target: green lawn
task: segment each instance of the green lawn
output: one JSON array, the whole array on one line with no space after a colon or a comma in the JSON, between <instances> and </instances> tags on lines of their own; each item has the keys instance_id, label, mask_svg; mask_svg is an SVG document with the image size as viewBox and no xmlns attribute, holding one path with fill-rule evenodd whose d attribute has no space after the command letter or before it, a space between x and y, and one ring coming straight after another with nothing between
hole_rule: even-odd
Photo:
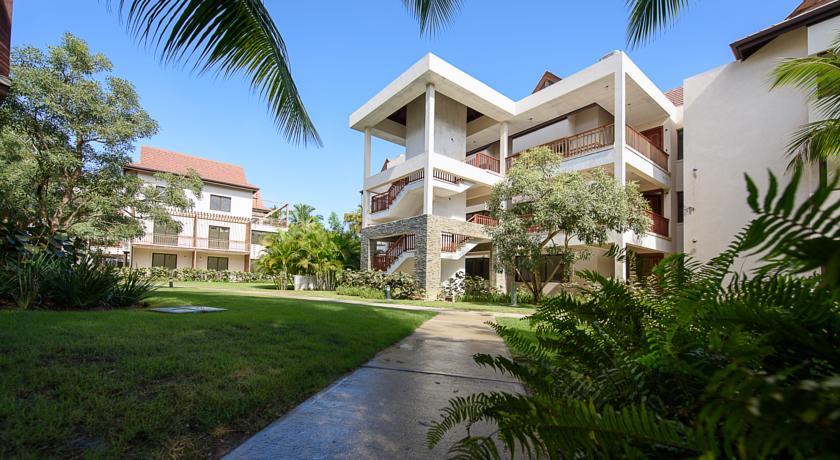
<instances>
[{"instance_id":1,"label":"green lawn","mask_svg":"<svg viewBox=\"0 0 840 460\"><path fill-rule=\"evenodd\" d=\"M140 309L90 312L0 311L0 458L89 457L101 458L200 457L217 456L374 355L379 350L403 338L435 313L361 307L338 303L284 299L229 292L197 292L182 288L159 290L153 300L155 304L222 306L230 311L207 314L166 315Z\"/></svg>"},{"instance_id":2,"label":"green lawn","mask_svg":"<svg viewBox=\"0 0 840 460\"><path fill-rule=\"evenodd\" d=\"M372 303L385 303L383 300L368 299L352 296L340 295L333 291L303 291L277 290L273 283L238 283L216 282L174 282L175 289L186 287L197 291L210 292L221 290L231 292L252 293L272 297L321 297L344 300L366 301ZM390 302L407 305L422 306L460 310L479 311L499 313L514 313L529 314L533 313L533 306L527 305L519 307L489 303L475 302L456 302L409 300L394 300Z\"/></svg>"}]
</instances>

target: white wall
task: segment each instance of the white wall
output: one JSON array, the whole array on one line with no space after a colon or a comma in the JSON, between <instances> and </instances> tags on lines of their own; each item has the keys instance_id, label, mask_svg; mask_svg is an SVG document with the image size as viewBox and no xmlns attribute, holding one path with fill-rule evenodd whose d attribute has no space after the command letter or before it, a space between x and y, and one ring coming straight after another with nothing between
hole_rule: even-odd
<instances>
[{"instance_id":1,"label":"white wall","mask_svg":"<svg viewBox=\"0 0 840 460\"><path fill-rule=\"evenodd\" d=\"M452 277L457 271L461 270L465 270L465 258L463 257L457 260L445 259L441 259L441 282L445 281Z\"/></svg>"},{"instance_id":2,"label":"white wall","mask_svg":"<svg viewBox=\"0 0 840 460\"><path fill-rule=\"evenodd\" d=\"M768 76L782 57L798 57L807 54L806 32L804 28L780 36L743 62L734 62L685 80L684 133L685 137L684 182L685 201L684 252L705 261L722 252L741 228L748 223L752 215L746 203L745 171L757 182L762 191L766 189L768 168L784 181L789 177L785 170L787 164L786 147L794 131L808 121L808 106L805 96L797 90L788 88L769 90ZM813 170L806 175L800 189L800 200L818 183Z\"/></svg>"},{"instance_id":3,"label":"white wall","mask_svg":"<svg viewBox=\"0 0 840 460\"><path fill-rule=\"evenodd\" d=\"M252 217L253 195L252 191L218 185L205 182L203 188L201 196L195 196L189 191L186 192L187 196L194 202L194 211L217 213L227 215L250 218ZM210 194L231 197L231 210L229 213L210 209ZM166 186L165 182L157 180L152 174L144 173L138 173L138 176L145 182L154 185Z\"/></svg>"},{"instance_id":4,"label":"white wall","mask_svg":"<svg viewBox=\"0 0 840 460\"><path fill-rule=\"evenodd\" d=\"M411 158L424 153L425 145L424 141L425 121L425 95L417 98L410 102L406 107L407 112L406 117L406 144L405 159L407 160Z\"/></svg>"},{"instance_id":5,"label":"white wall","mask_svg":"<svg viewBox=\"0 0 840 460\"><path fill-rule=\"evenodd\" d=\"M612 123L614 117L603 108L597 105L593 105L579 110L570 114L565 118L542 128L516 138L512 142L512 149L511 153L516 153L566 137L605 125Z\"/></svg>"},{"instance_id":6,"label":"white wall","mask_svg":"<svg viewBox=\"0 0 840 460\"><path fill-rule=\"evenodd\" d=\"M466 155L466 125L467 107L438 92L435 97L435 121L434 125L435 137L435 153L447 156L460 161L464 160Z\"/></svg>"},{"instance_id":7,"label":"white wall","mask_svg":"<svg viewBox=\"0 0 840 460\"><path fill-rule=\"evenodd\" d=\"M466 213L466 197L467 193L463 192L449 197L434 196L433 213L434 215L464 221Z\"/></svg>"}]
</instances>

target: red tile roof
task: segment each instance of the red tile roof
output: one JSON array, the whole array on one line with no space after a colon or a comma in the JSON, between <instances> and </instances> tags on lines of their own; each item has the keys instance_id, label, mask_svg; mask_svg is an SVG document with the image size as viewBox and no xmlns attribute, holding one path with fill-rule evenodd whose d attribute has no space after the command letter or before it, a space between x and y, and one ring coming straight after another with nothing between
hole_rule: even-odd
<instances>
[{"instance_id":1,"label":"red tile roof","mask_svg":"<svg viewBox=\"0 0 840 460\"><path fill-rule=\"evenodd\" d=\"M141 170L155 172L165 172L179 174L186 174L192 169L205 181L228 185L254 190L259 190L257 186L248 182L242 167L228 163L224 163L148 146L141 146L141 152L140 161L128 164L125 169Z\"/></svg>"},{"instance_id":2,"label":"red tile roof","mask_svg":"<svg viewBox=\"0 0 840 460\"><path fill-rule=\"evenodd\" d=\"M684 103L684 93L683 88L681 85L680 87L674 88L664 93L667 98L676 106L682 106Z\"/></svg>"},{"instance_id":3,"label":"red tile roof","mask_svg":"<svg viewBox=\"0 0 840 460\"><path fill-rule=\"evenodd\" d=\"M532 92L532 94L537 92L553 84L562 80L562 78L556 75L549 71L545 71L543 75L536 86Z\"/></svg>"},{"instance_id":4,"label":"red tile roof","mask_svg":"<svg viewBox=\"0 0 840 460\"><path fill-rule=\"evenodd\" d=\"M786 19L789 19L814 9L825 4L826 4L831 2L835 0L803 0L801 4L794 9L788 16Z\"/></svg>"}]
</instances>

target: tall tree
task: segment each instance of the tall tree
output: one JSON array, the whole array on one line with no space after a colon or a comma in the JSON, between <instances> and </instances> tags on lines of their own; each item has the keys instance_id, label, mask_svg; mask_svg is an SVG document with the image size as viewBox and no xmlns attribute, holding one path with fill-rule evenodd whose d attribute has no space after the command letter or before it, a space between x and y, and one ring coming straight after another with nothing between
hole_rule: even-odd
<instances>
[{"instance_id":1,"label":"tall tree","mask_svg":"<svg viewBox=\"0 0 840 460\"><path fill-rule=\"evenodd\" d=\"M42 229L49 234L64 232L89 238L120 239L139 235L143 230L136 217L149 217L165 221L170 219L165 207L187 208L193 204L184 193L185 187L197 193L201 191L201 182L194 173L188 177L160 175L169 186L162 191L145 184L135 176L123 174L123 168L129 161L134 142L157 132L157 124L140 105L138 95L130 83L113 75L111 62L102 54L91 54L85 42L69 34L65 34L60 45L49 47L47 53L32 47L17 48L13 54L12 83L8 96L0 104L0 190L4 198L0 204L0 219L13 222L24 228Z\"/></svg>"},{"instance_id":2,"label":"tall tree","mask_svg":"<svg viewBox=\"0 0 840 460\"><path fill-rule=\"evenodd\" d=\"M323 216L315 214L315 209L313 206L303 203L299 203L294 205L289 214L291 225L299 225L306 226L314 224L320 224L323 220Z\"/></svg>"},{"instance_id":3,"label":"tall tree","mask_svg":"<svg viewBox=\"0 0 840 460\"><path fill-rule=\"evenodd\" d=\"M575 261L589 256L589 251L581 247L574 249L571 244L575 239L586 246L600 246L607 243L609 232L632 231L640 235L649 228L650 222L646 214L648 204L638 191L635 183L631 182L623 187L612 177L599 168L587 174L578 171L559 172L562 157L543 146L523 153L512 166L506 179L494 186L488 204L491 214L500 220L498 226L489 230L499 265L513 270L523 279L534 296L535 302L539 303L545 283L562 269L566 278L572 273ZM547 277L542 271L547 266Z\"/></svg>"}]
</instances>

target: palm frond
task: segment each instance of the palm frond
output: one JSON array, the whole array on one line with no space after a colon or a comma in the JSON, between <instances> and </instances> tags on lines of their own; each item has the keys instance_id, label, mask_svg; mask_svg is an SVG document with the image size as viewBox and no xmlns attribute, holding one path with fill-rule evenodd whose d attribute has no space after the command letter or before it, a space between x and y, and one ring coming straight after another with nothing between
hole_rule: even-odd
<instances>
[{"instance_id":1,"label":"palm frond","mask_svg":"<svg viewBox=\"0 0 840 460\"><path fill-rule=\"evenodd\" d=\"M415 19L419 22L421 33L427 33L432 34L437 31L441 30L447 23L459 11L461 4L461 0L403 0L404 6Z\"/></svg>"},{"instance_id":2,"label":"palm frond","mask_svg":"<svg viewBox=\"0 0 840 460\"><path fill-rule=\"evenodd\" d=\"M129 31L141 42L155 46L164 62L193 61L195 69L202 72L213 70L226 77L241 73L250 78L250 85L267 103L277 126L292 143L322 145L320 137L304 106L291 74L288 54L283 40L273 21L261 0L106 0L111 4L118 1L118 11L125 17Z\"/></svg>"},{"instance_id":3,"label":"palm frond","mask_svg":"<svg viewBox=\"0 0 840 460\"><path fill-rule=\"evenodd\" d=\"M627 0L627 5L630 11L627 29L627 42L632 47L637 47L650 39L658 32L663 30L672 24L681 12L688 7L689 0Z\"/></svg>"}]
</instances>

